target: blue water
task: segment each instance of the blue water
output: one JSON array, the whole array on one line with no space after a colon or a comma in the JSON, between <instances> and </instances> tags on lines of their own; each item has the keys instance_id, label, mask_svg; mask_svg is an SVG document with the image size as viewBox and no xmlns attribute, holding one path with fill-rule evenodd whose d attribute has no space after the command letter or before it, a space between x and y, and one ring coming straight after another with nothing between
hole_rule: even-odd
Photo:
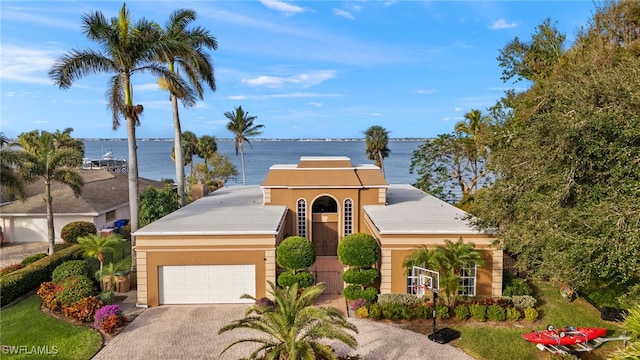
<instances>
[{"instance_id":1,"label":"blue water","mask_svg":"<svg viewBox=\"0 0 640 360\"><path fill-rule=\"evenodd\" d=\"M247 184L257 185L261 183L273 164L297 164L301 156L345 156L351 159L352 164L370 164L374 162L366 158L364 141L307 141L293 140L263 141L253 140L250 147L245 142L245 165ZM155 180L168 179L175 179L175 166L170 157L170 153L173 146L173 140L142 140L138 141L138 154L139 176ZM414 183L417 175L408 173L413 151L423 144L425 140L393 140L388 143L390 151L390 156L384 160L386 180L391 184L408 183ZM85 146L85 156L89 158L98 158L108 151L112 151L114 156L119 159L128 159L127 140L84 140ZM240 155L236 156L233 141L217 139L218 152L229 157L236 167L239 174L236 179L229 180L226 185L233 185L242 184L242 175ZM189 166L184 169L188 173Z\"/></svg>"}]
</instances>

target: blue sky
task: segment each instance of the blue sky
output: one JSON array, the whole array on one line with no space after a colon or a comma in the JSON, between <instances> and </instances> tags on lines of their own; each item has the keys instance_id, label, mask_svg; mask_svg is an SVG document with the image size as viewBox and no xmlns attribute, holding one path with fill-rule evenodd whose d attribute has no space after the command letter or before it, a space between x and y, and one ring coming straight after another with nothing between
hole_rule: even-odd
<instances>
[{"instance_id":1,"label":"blue sky","mask_svg":"<svg viewBox=\"0 0 640 360\"><path fill-rule=\"evenodd\" d=\"M485 111L499 99L507 88L522 89L526 84L503 83L497 60L499 50L516 37L528 41L539 24L549 17L566 36L570 43L596 10L592 1L267 1L260 1L128 1L127 5L132 19L146 18L164 25L171 12L179 8L193 9L199 14L196 24L206 27L217 39L219 46L211 55L214 63L217 91L208 91L195 108L180 109L182 129L223 138L231 137L223 114L240 105L265 126L263 138L361 138L365 129L372 125L384 126L392 137L431 137L452 131L455 123L473 108ZM100 11L108 18L116 16L123 3L119 1L4 1L0 2L1 51L0 84L0 130L10 137L35 129L53 131L70 127L74 128L73 136L89 138L127 138L125 125L113 132L105 100L107 77L92 75L77 81L68 91L57 88L47 75L56 58L72 49L98 48L81 33L81 16L89 12ZM141 124L136 133L141 138L167 138L173 136L171 109L167 93L160 90L153 77L137 76L134 80L134 103L145 105Z\"/></svg>"}]
</instances>

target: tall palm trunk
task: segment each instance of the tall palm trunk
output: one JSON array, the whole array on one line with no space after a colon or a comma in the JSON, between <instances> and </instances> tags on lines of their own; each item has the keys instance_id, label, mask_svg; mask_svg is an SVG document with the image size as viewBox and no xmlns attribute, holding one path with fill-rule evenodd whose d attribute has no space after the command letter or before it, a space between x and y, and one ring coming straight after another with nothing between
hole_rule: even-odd
<instances>
[{"instance_id":1,"label":"tall palm trunk","mask_svg":"<svg viewBox=\"0 0 640 360\"><path fill-rule=\"evenodd\" d=\"M378 150L377 154L380 168L384 179L385 176L385 172L384 168L383 157L382 152Z\"/></svg>"},{"instance_id":2,"label":"tall palm trunk","mask_svg":"<svg viewBox=\"0 0 640 360\"><path fill-rule=\"evenodd\" d=\"M49 249L48 251L49 255L53 254L55 250L55 232L53 214L52 203L52 199L50 185L50 181L45 179L45 199L47 215L48 238L49 242Z\"/></svg>"},{"instance_id":3,"label":"tall palm trunk","mask_svg":"<svg viewBox=\"0 0 640 360\"><path fill-rule=\"evenodd\" d=\"M242 173L243 179L243 185L246 185L245 165L243 146L242 143L240 143L239 147L241 158Z\"/></svg>"},{"instance_id":4,"label":"tall palm trunk","mask_svg":"<svg viewBox=\"0 0 640 360\"><path fill-rule=\"evenodd\" d=\"M184 206L186 202L185 195L185 183L184 160L184 156L182 144L181 127L179 116L177 97L171 93L170 97L172 105L174 125L174 147L175 163L176 175L177 191L180 201L180 206Z\"/></svg>"},{"instance_id":5,"label":"tall palm trunk","mask_svg":"<svg viewBox=\"0 0 640 360\"><path fill-rule=\"evenodd\" d=\"M135 232L139 226L139 199L138 178L137 145L135 124L135 120L130 117L127 117L128 150L129 154L128 165L129 205L130 211L131 233ZM132 271L136 271L135 235L131 235L132 259Z\"/></svg>"}]
</instances>

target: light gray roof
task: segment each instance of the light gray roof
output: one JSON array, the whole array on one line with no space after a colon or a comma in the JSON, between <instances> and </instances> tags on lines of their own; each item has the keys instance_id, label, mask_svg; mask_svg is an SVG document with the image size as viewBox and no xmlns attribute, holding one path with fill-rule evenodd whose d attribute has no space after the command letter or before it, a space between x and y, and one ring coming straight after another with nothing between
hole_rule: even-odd
<instances>
[{"instance_id":1,"label":"light gray roof","mask_svg":"<svg viewBox=\"0 0 640 360\"><path fill-rule=\"evenodd\" d=\"M470 225L467 219L470 215L462 210L451 205L408 184L396 184L388 186L386 198L388 205L367 205L363 206L364 211L382 235L393 234L476 234L481 233Z\"/></svg>"},{"instance_id":2,"label":"light gray roof","mask_svg":"<svg viewBox=\"0 0 640 360\"><path fill-rule=\"evenodd\" d=\"M257 186L234 186L222 188L136 231L134 235L226 235L257 234L273 235L277 234L287 212L286 206L277 205L263 205L263 197L262 190Z\"/></svg>"}]
</instances>

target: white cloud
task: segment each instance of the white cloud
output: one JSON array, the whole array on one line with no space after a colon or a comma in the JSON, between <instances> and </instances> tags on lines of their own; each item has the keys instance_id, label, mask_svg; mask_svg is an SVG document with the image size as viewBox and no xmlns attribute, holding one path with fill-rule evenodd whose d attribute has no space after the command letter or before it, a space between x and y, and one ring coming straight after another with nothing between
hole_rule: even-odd
<instances>
[{"instance_id":1,"label":"white cloud","mask_svg":"<svg viewBox=\"0 0 640 360\"><path fill-rule=\"evenodd\" d=\"M247 96L243 95L236 95L232 96L228 96L227 98L231 100L243 100L247 99Z\"/></svg>"},{"instance_id":2,"label":"white cloud","mask_svg":"<svg viewBox=\"0 0 640 360\"><path fill-rule=\"evenodd\" d=\"M506 20L501 18L490 25L490 29L495 30L497 30L511 28L517 27L517 23L513 22L509 24Z\"/></svg>"},{"instance_id":3,"label":"white cloud","mask_svg":"<svg viewBox=\"0 0 640 360\"><path fill-rule=\"evenodd\" d=\"M310 102L309 104L315 107L319 107L323 106L323 103L319 102Z\"/></svg>"},{"instance_id":4,"label":"white cloud","mask_svg":"<svg viewBox=\"0 0 640 360\"><path fill-rule=\"evenodd\" d=\"M263 86L271 88L281 88L290 85L306 88L313 86L335 77L337 71L331 70L322 70L309 73L304 73L288 77L270 76L263 75L252 79L242 79L242 83L252 87Z\"/></svg>"},{"instance_id":5,"label":"white cloud","mask_svg":"<svg viewBox=\"0 0 640 360\"><path fill-rule=\"evenodd\" d=\"M261 0L261 3L268 8L284 13L286 15L293 15L297 13L301 13L305 11L302 7L296 6L282 1L268 0Z\"/></svg>"},{"instance_id":6,"label":"white cloud","mask_svg":"<svg viewBox=\"0 0 640 360\"><path fill-rule=\"evenodd\" d=\"M3 44L0 48L0 78L4 80L14 81L24 83L44 84L51 85L53 84L52 80L48 77L48 73L55 61L56 52L33 48L26 48L12 45L4 46Z\"/></svg>"},{"instance_id":7,"label":"white cloud","mask_svg":"<svg viewBox=\"0 0 640 360\"><path fill-rule=\"evenodd\" d=\"M162 90L159 85L158 83L148 83L144 84L135 84L133 89L137 92L146 92L153 91Z\"/></svg>"},{"instance_id":8,"label":"white cloud","mask_svg":"<svg viewBox=\"0 0 640 360\"><path fill-rule=\"evenodd\" d=\"M452 111L456 112L460 112L464 110L462 107L457 107Z\"/></svg>"},{"instance_id":9,"label":"white cloud","mask_svg":"<svg viewBox=\"0 0 640 360\"><path fill-rule=\"evenodd\" d=\"M437 89L420 89L416 90L416 93L421 94L429 94L434 93L438 91Z\"/></svg>"},{"instance_id":10,"label":"white cloud","mask_svg":"<svg viewBox=\"0 0 640 360\"><path fill-rule=\"evenodd\" d=\"M370 116L375 117L382 117L385 115L381 113L376 113L378 112L369 114Z\"/></svg>"},{"instance_id":11,"label":"white cloud","mask_svg":"<svg viewBox=\"0 0 640 360\"><path fill-rule=\"evenodd\" d=\"M333 13L338 16L344 17L349 19L354 20L355 18L351 13L347 11L342 9L335 8L331 10L333 11Z\"/></svg>"}]
</instances>

